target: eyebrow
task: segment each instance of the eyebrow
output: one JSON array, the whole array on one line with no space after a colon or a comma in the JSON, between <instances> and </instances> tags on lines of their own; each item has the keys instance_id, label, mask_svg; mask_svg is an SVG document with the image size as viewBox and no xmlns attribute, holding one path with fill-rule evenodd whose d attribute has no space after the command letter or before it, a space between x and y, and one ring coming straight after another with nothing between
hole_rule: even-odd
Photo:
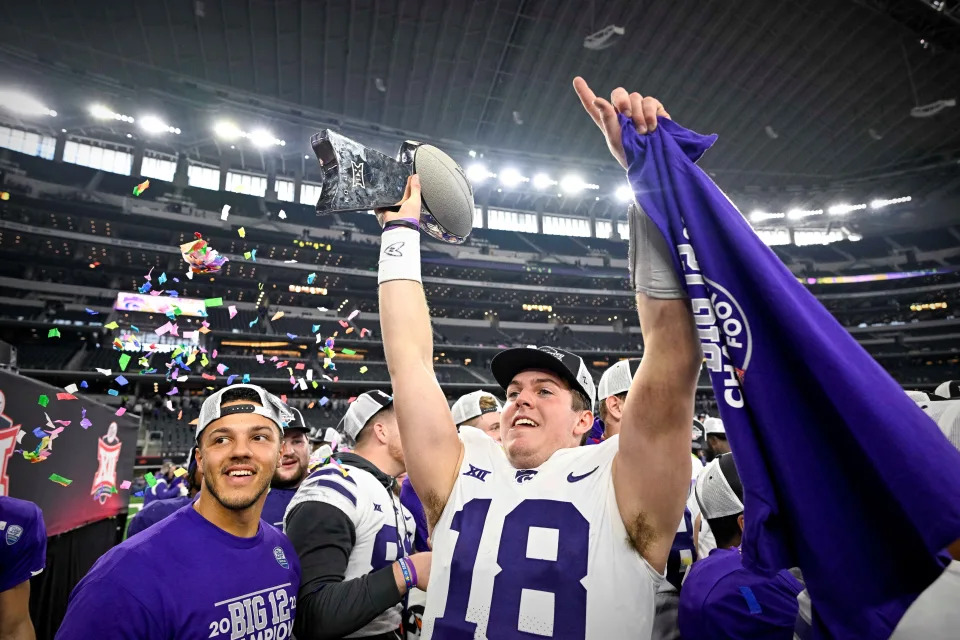
<instances>
[{"instance_id":1,"label":"eyebrow","mask_svg":"<svg viewBox=\"0 0 960 640\"><path fill-rule=\"evenodd\" d=\"M548 383L552 384L556 386L561 386L557 381L551 378L535 378L531 384ZM508 384L508 388L515 386L522 386L518 381L513 380Z\"/></svg>"},{"instance_id":2,"label":"eyebrow","mask_svg":"<svg viewBox=\"0 0 960 640\"><path fill-rule=\"evenodd\" d=\"M223 426L213 429L210 433L211 436L214 436L220 433L224 433L226 434L233 433L237 427L228 427ZM272 429L272 425L258 424L252 427L251 426L251 431L255 432L263 430L267 430L268 431Z\"/></svg>"}]
</instances>

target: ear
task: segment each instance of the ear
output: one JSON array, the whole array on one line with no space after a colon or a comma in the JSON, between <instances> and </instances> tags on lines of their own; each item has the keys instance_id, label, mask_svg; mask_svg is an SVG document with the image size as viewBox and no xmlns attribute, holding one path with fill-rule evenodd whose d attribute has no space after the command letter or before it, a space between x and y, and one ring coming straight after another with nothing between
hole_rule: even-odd
<instances>
[{"instance_id":1,"label":"ear","mask_svg":"<svg viewBox=\"0 0 960 640\"><path fill-rule=\"evenodd\" d=\"M744 516L742 513L738 516L737 520L741 533L743 532L744 528Z\"/></svg>"},{"instance_id":2,"label":"ear","mask_svg":"<svg viewBox=\"0 0 960 640\"><path fill-rule=\"evenodd\" d=\"M594 421L594 415L592 411L589 410L581 412L578 421L575 426L574 431L575 435L580 436L588 432L592 429Z\"/></svg>"},{"instance_id":3,"label":"ear","mask_svg":"<svg viewBox=\"0 0 960 640\"><path fill-rule=\"evenodd\" d=\"M374 433L381 444L385 444L388 442L387 427L382 422L378 422L373 425Z\"/></svg>"},{"instance_id":4,"label":"ear","mask_svg":"<svg viewBox=\"0 0 960 640\"><path fill-rule=\"evenodd\" d=\"M610 415L618 420L622 418L624 401L615 395L604 399L607 404L607 410Z\"/></svg>"}]
</instances>

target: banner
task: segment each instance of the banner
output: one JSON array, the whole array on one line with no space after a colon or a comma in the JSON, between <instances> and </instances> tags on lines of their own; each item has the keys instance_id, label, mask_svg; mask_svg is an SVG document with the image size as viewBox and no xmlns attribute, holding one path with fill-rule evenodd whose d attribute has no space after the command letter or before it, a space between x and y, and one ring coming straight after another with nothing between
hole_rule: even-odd
<instances>
[{"instance_id":1,"label":"banner","mask_svg":"<svg viewBox=\"0 0 960 640\"><path fill-rule=\"evenodd\" d=\"M116 516L127 511L129 491L119 489L124 480L132 480L138 425L131 416L117 416L114 409L26 377L0 370L0 494L35 502L42 510L48 536L56 535L92 522Z\"/></svg>"}]
</instances>

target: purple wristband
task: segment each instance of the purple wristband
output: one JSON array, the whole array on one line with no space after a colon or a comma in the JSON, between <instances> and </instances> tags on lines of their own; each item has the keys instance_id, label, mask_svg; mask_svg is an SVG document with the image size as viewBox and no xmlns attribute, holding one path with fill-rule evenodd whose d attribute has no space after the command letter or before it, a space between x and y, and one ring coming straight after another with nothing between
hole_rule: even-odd
<instances>
[{"instance_id":1,"label":"purple wristband","mask_svg":"<svg viewBox=\"0 0 960 640\"><path fill-rule=\"evenodd\" d=\"M416 569L414 564L409 557L404 557L402 559L408 567L411 574L412 581L414 588L418 583L418 577Z\"/></svg>"}]
</instances>

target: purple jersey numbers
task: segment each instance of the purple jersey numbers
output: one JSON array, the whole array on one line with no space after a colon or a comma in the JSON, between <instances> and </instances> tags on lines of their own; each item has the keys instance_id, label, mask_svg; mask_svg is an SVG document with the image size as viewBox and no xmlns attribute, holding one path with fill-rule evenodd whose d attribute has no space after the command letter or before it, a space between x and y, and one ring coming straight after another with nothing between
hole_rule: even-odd
<instances>
[{"instance_id":1,"label":"purple jersey numbers","mask_svg":"<svg viewBox=\"0 0 960 640\"><path fill-rule=\"evenodd\" d=\"M521 596L524 588L554 594L554 630L563 630L563 637L573 639L585 637L586 605L586 590L580 582L587 574L590 524L572 503L546 499L529 499L522 502L505 517L496 564L501 568L494 581L486 636L499 639L528 638L532 635L519 629ZM434 637L446 640L466 640L474 637L477 624L466 620L470 591L481 538L491 499L471 499L452 517L451 528L459 534L452 558L448 595L443 616L435 620ZM529 533L534 527L558 531L555 558L532 558L527 555Z\"/></svg>"}]
</instances>

